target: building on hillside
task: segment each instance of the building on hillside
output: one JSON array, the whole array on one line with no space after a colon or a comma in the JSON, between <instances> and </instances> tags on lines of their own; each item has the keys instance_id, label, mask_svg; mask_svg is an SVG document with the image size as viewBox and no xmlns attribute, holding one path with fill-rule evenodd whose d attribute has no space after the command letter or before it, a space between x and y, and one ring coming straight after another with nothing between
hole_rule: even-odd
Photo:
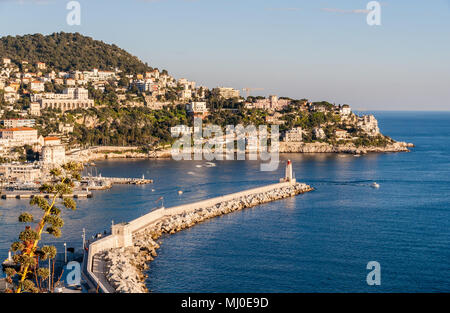
<instances>
[{"instance_id":1,"label":"building on hillside","mask_svg":"<svg viewBox=\"0 0 450 313\"><path fill-rule=\"evenodd\" d=\"M17 118L13 119L7 119L3 120L0 122L3 127L8 128L28 127L34 127L36 123L35 120L36 119L20 119Z\"/></svg>"},{"instance_id":2,"label":"building on hillside","mask_svg":"<svg viewBox=\"0 0 450 313\"><path fill-rule=\"evenodd\" d=\"M352 112L350 106L346 104L345 104L339 107L339 113L343 116L349 116Z\"/></svg>"},{"instance_id":3,"label":"building on hillside","mask_svg":"<svg viewBox=\"0 0 450 313\"><path fill-rule=\"evenodd\" d=\"M52 137L48 136L50 137L45 137L43 138L44 142L44 146L50 146L61 145L61 139L57 137Z\"/></svg>"},{"instance_id":4,"label":"building on hillside","mask_svg":"<svg viewBox=\"0 0 450 313\"><path fill-rule=\"evenodd\" d=\"M217 87L212 90L212 93L216 95L216 96L220 96L226 99L237 98L241 97L240 96L240 94L239 90L227 87Z\"/></svg>"},{"instance_id":5,"label":"building on hillside","mask_svg":"<svg viewBox=\"0 0 450 313\"><path fill-rule=\"evenodd\" d=\"M3 58L2 61L3 65L6 65L4 66L11 64L11 59L7 58Z\"/></svg>"},{"instance_id":6,"label":"building on hillside","mask_svg":"<svg viewBox=\"0 0 450 313\"><path fill-rule=\"evenodd\" d=\"M14 88L8 86L4 88L4 93L3 95L4 101L10 104L14 104L16 101L20 99L20 97L14 89Z\"/></svg>"},{"instance_id":7,"label":"building on hillside","mask_svg":"<svg viewBox=\"0 0 450 313\"><path fill-rule=\"evenodd\" d=\"M317 127L313 129L313 135L315 139L319 139L319 140L327 138L326 137L326 135L323 129L318 127Z\"/></svg>"},{"instance_id":8,"label":"building on hillside","mask_svg":"<svg viewBox=\"0 0 450 313\"><path fill-rule=\"evenodd\" d=\"M41 62L37 62L36 65L36 67L40 70L45 70L46 68L46 63Z\"/></svg>"},{"instance_id":9,"label":"building on hillside","mask_svg":"<svg viewBox=\"0 0 450 313\"><path fill-rule=\"evenodd\" d=\"M192 132L192 127L191 127L184 125L178 125L170 128L171 132L171 134L191 134Z\"/></svg>"},{"instance_id":10,"label":"building on hillside","mask_svg":"<svg viewBox=\"0 0 450 313\"><path fill-rule=\"evenodd\" d=\"M33 145L37 143L38 143L38 131L35 129L28 127L17 127L19 128L14 128L0 129L0 138L9 140L14 141L19 144L22 145Z\"/></svg>"},{"instance_id":11,"label":"building on hillside","mask_svg":"<svg viewBox=\"0 0 450 313\"><path fill-rule=\"evenodd\" d=\"M69 87L73 87L76 86L76 80L72 78L69 78L65 79L65 85Z\"/></svg>"},{"instance_id":12,"label":"building on hillside","mask_svg":"<svg viewBox=\"0 0 450 313\"><path fill-rule=\"evenodd\" d=\"M284 137L284 141L287 142L302 142L303 140L303 131L301 127L296 127L286 132Z\"/></svg>"},{"instance_id":13,"label":"building on hillside","mask_svg":"<svg viewBox=\"0 0 450 313\"><path fill-rule=\"evenodd\" d=\"M28 110L28 114L34 116L39 116L41 115L40 110L40 104L37 102L33 102L29 104L31 105L30 106Z\"/></svg>"},{"instance_id":14,"label":"building on hillside","mask_svg":"<svg viewBox=\"0 0 450 313\"><path fill-rule=\"evenodd\" d=\"M58 125L58 129L60 133L67 134L72 133L74 130L74 126L70 124L65 124L61 123Z\"/></svg>"},{"instance_id":15,"label":"building on hillside","mask_svg":"<svg viewBox=\"0 0 450 313\"><path fill-rule=\"evenodd\" d=\"M41 179L42 172L40 166L36 164L0 164L0 170L3 174L5 179L9 180L13 180L23 182L31 182L36 181Z\"/></svg>"},{"instance_id":16,"label":"building on hillside","mask_svg":"<svg viewBox=\"0 0 450 313\"><path fill-rule=\"evenodd\" d=\"M79 109L86 109L90 108L94 106L94 100L88 98L88 90L84 88L79 87L77 88L66 88L62 94L49 93L39 94L32 95L31 100L34 102L40 102L40 109L60 109L63 111Z\"/></svg>"},{"instance_id":17,"label":"building on hillside","mask_svg":"<svg viewBox=\"0 0 450 313\"><path fill-rule=\"evenodd\" d=\"M188 89L184 89L178 92L178 96L180 99L181 100L188 100L192 98L192 91Z\"/></svg>"},{"instance_id":18,"label":"building on hillside","mask_svg":"<svg viewBox=\"0 0 450 313\"><path fill-rule=\"evenodd\" d=\"M320 103L316 103L318 104L313 104L310 106L310 110L313 112L327 112L328 110L328 109L327 105Z\"/></svg>"},{"instance_id":19,"label":"building on hillside","mask_svg":"<svg viewBox=\"0 0 450 313\"><path fill-rule=\"evenodd\" d=\"M349 136L348 132L345 130L340 129L336 129L335 131L336 139L338 139L339 140L348 138Z\"/></svg>"},{"instance_id":20,"label":"building on hillside","mask_svg":"<svg viewBox=\"0 0 450 313\"><path fill-rule=\"evenodd\" d=\"M372 115L365 115L363 116L358 118L357 127L361 128L362 130L370 136L375 136L381 133L378 126L378 122L374 116Z\"/></svg>"},{"instance_id":21,"label":"building on hillside","mask_svg":"<svg viewBox=\"0 0 450 313\"><path fill-rule=\"evenodd\" d=\"M265 120L267 124L276 125L281 125L285 124L285 121L280 119L283 117L283 114L276 112L275 113L271 115L267 115L265 118Z\"/></svg>"},{"instance_id":22,"label":"building on hillside","mask_svg":"<svg viewBox=\"0 0 450 313\"><path fill-rule=\"evenodd\" d=\"M202 119L206 118L209 114L209 111L206 105L206 102L192 102L187 104L186 105L186 110L190 115L191 113L194 117L198 117Z\"/></svg>"},{"instance_id":23,"label":"building on hillside","mask_svg":"<svg viewBox=\"0 0 450 313\"><path fill-rule=\"evenodd\" d=\"M30 85L30 89L33 91L38 92L44 92L45 90L45 86L43 82L36 80L32 81L31 81Z\"/></svg>"},{"instance_id":24,"label":"building on hillside","mask_svg":"<svg viewBox=\"0 0 450 313\"><path fill-rule=\"evenodd\" d=\"M64 146L59 144L60 145L46 145L42 147L42 149L40 157L40 161L41 161L46 165L52 164L56 164L60 165L65 163L66 154L65 153L65 148Z\"/></svg>"},{"instance_id":25,"label":"building on hillside","mask_svg":"<svg viewBox=\"0 0 450 313\"><path fill-rule=\"evenodd\" d=\"M257 99L256 102L252 103L246 103L246 107L250 109L253 108L273 111L280 110L286 107L290 104L291 101L287 99L280 99L275 95L271 95L267 98L261 99Z\"/></svg>"}]
</instances>

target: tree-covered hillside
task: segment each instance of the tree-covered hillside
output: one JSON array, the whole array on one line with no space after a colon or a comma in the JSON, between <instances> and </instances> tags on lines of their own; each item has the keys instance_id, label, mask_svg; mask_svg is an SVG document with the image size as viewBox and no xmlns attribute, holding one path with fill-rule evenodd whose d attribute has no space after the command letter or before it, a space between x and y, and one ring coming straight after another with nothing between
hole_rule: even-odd
<instances>
[{"instance_id":1,"label":"tree-covered hillside","mask_svg":"<svg viewBox=\"0 0 450 313\"><path fill-rule=\"evenodd\" d=\"M45 36L41 34L18 36L8 36L0 38L0 57L6 57L19 64L24 60L32 64L39 62L44 62L48 66L57 70L65 71L72 70L90 70L93 68L97 68L101 70L112 70L118 68L129 73L142 73L153 69L142 62L136 57L115 45L111 45L82 35L78 33L67 33L61 32Z\"/></svg>"}]
</instances>

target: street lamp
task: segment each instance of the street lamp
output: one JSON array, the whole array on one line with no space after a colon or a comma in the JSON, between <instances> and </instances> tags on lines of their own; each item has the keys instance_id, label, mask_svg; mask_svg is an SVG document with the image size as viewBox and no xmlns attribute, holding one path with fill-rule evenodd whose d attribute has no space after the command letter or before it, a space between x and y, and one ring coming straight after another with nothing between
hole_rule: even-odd
<instances>
[{"instance_id":1,"label":"street lamp","mask_svg":"<svg viewBox=\"0 0 450 313\"><path fill-rule=\"evenodd\" d=\"M65 242L64 244L65 256L64 261L65 259L65 263L67 263L67 246Z\"/></svg>"}]
</instances>

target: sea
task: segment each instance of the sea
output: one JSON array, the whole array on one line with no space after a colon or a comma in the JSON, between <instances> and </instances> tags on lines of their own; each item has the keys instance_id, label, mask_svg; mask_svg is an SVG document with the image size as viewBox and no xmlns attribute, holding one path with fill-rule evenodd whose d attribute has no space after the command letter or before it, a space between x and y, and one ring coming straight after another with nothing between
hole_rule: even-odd
<instances>
[{"instance_id":1,"label":"sea","mask_svg":"<svg viewBox=\"0 0 450 313\"><path fill-rule=\"evenodd\" d=\"M278 170L270 172L260 171L260 161L215 161L211 164L203 161L147 160L103 160L84 170L89 173L118 177L143 177L153 179L155 183L148 185L117 185L107 191L95 191L92 199L77 200L77 211L62 211L65 222L61 238L53 239L44 234L43 243L50 242L56 245L60 254L64 251L63 244L81 250L83 228L88 238L109 230L112 223L125 222L143 215L161 206L169 207L277 182L284 174L284 164L287 159L292 161L296 179L315 187L313 192L247 209L212 219L172 235L165 235L159 239L161 246L148 271L147 288L155 293L190 292L273 292L450 292L450 112L371 112L378 118L381 132L397 140L411 142L417 146L408 153L367 154L359 157L346 154L281 154ZM28 200L0 200L0 258L6 258L10 246L24 226L16 221L20 213L27 211L39 216L39 209L29 207ZM379 277L379 284L369 285L375 268ZM379 189L370 187L375 181L380 185Z\"/></svg>"}]
</instances>

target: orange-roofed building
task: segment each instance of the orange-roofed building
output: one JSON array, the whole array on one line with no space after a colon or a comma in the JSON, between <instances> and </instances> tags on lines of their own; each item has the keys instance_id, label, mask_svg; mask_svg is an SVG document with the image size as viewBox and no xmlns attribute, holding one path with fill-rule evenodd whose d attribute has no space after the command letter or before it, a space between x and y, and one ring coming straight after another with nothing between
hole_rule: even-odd
<instances>
[{"instance_id":1,"label":"orange-roofed building","mask_svg":"<svg viewBox=\"0 0 450 313\"><path fill-rule=\"evenodd\" d=\"M61 145L61 139L57 137L45 137L44 140L44 145L46 146L50 146Z\"/></svg>"},{"instance_id":2,"label":"orange-roofed building","mask_svg":"<svg viewBox=\"0 0 450 313\"><path fill-rule=\"evenodd\" d=\"M36 129L28 127L16 127L18 128L14 128L0 129L0 138L5 139L13 140L19 142L24 145L28 144L31 145L38 143L38 132Z\"/></svg>"}]
</instances>

